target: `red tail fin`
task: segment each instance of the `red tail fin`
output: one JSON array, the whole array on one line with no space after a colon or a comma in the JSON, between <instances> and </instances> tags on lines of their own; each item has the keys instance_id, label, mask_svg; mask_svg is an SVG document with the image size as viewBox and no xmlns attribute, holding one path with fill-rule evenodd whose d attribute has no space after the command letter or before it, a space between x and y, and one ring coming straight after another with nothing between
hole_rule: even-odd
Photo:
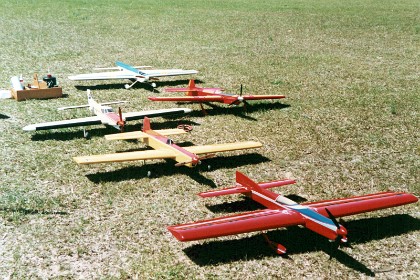
<instances>
[{"instance_id":1,"label":"red tail fin","mask_svg":"<svg viewBox=\"0 0 420 280\"><path fill-rule=\"evenodd\" d=\"M189 80L188 88L192 90L193 88L194 90L196 86L195 85L195 81L192 79Z\"/></svg>"},{"instance_id":2,"label":"red tail fin","mask_svg":"<svg viewBox=\"0 0 420 280\"><path fill-rule=\"evenodd\" d=\"M151 130L150 121L151 120L147 117L145 117L143 121L143 126L142 131L144 132L148 130Z\"/></svg>"},{"instance_id":3,"label":"red tail fin","mask_svg":"<svg viewBox=\"0 0 420 280\"><path fill-rule=\"evenodd\" d=\"M238 171L236 171L236 182L240 184L249 191L253 190L260 191L263 189L255 182L246 176L242 173Z\"/></svg>"},{"instance_id":4,"label":"red tail fin","mask_svg":"<svg viewBox=\"0 0 420 280\"><path fill-rule=\"evenodd\" d=\"M188 88L188 92L187 90L186 95L190 96L198 94L197 93L197 88L196 88L194 79L190 79L189 81Z\"/></svg>"}]
</instances>

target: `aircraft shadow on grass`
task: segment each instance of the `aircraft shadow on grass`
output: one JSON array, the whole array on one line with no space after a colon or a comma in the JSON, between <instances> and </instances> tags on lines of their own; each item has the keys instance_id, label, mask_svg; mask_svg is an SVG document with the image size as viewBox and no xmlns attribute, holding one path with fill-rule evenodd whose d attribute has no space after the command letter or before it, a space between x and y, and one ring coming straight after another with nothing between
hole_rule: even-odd
<instances>
[{"instance_id":1,"label":"aircraft shadow on grass","mask_svg":"<svg viewBox=\"0 0 420 280\"><path fill-rule=\"evenodd\" d=\"M41 132L35 133L31 136L32 141L44 141L48 140L67 141L75 139L83 138L84 134L83 127L76 127L76 130L72 131L48 130ZM174 128L180 124L196 126L201 125L195 122L174 117L167 116L163 117L166 121L159 123L154 123L154 128L159 129ZM115 134L119 132L114 128L101 125L94 128L93 126L89 126L85 127L85 131L89 133L90 138L95 137L103 137L108 134ZM125 132L134 131L139 131L143 125L141 123L133 124L125 124Z\"/></svg>"},{"instance_id":2,"label":"aircraft shadow on grass","mask_svg":"<svg viewBox=\"0 0 420 280\"><path fill-rule=\"evenodd\" d=\"M231 202L227 202L219 204L213 205L206 205L207 209L214 213L228 213L245 212L258 210L266 208L252 199L243 195L243 199ZM298 203L302 203L306 201L306 199L300 196L296 195L286 195L284 196ZM228 187L227 185L222 187Z\"/></svg>"},{"instance_id":3,"label":"aircraft shadow on grass","mask_svg":"<svg viewBox=\"0 0 420 280\"><path fill-rule=\"evenodd\" d=\"M256 234L255 236L233 240L212 241L201 244L197 244L183 250L189 258L200 266L213 265L243 260L262 259L269 256L275 256L275 254L265 241L262 235ZM270 240L282 243L287 249L289 253L283 258L292 259L292 255L317 251L323 251L333 258L350 268L366 275L371 276L376 275L373 271L341 249L336 250L336 244L330 242L325 238L307 229L295 226L267 232L267 234ZM355 220L344 223L344 225L348 230L348 236L350 244L361 244L376 240L380 240L388 237L397 236L406 233L420 230L420 220L409 215L405 214L397 214L386 217L370 218Z\"/></svg>"},{"instance_id":4,"label":"aircraft shadow on grass","mask_svg":"<svg viewBox=\"0 0 420 280\"><path fill-rule=\"evenodd\" d=\"M253 121L257 121L257 119L246 114L260 111L271 110L278 110L290 107L290 105L277 102L259 102L261 103L256 103L248 104L244 109L243 105L237 106L219 106L212 103L207 103L203 104L208 115L222 115L231 114L241 118ZM201 117L205 116L199 108L199 104L192 102L178 102L176 104L179 106L186 103L194 104L198 108L188 114L192 117Z\"/></svg>"},{"instance_id":5,"label":"aircraft shadow on grass","mask_svg":"<svg viewBox=\"0 0 420 280\"><path fill-rule=\"evenodd\" d=\"M10 117L6 115L2 114L0 114L0 119L9 119Z\"/></svg>"},{"instance_id":6,"label":"aircraft shadow on grass","mask_svg":"<svg viewBox=\"0 0 420 280\"><path fill-rule=\"evenodd\" d=\"M214 188L218 187L213 181L205 177L200 173L208 171L208 166L210 166L210 170L225 169L231 169L246 165L251 165L269 161L269 159L257 153L253 153L249 154L246 154L230 156L218 156L214 158L210 158L203 161L202 165L194 168L189 168L184 166L180 167L175 167L175 161L171 160L168 160L164 162L154 163L148 163L141 166L132 166L109 172L100 172L86 175L89 180L95 183L107 181L120 181L136 179L147 178L149 170L153 178L159 177L172 176L176 174L185 174L189 176L198 183Z\"/></svg>"},{"instance_id":7,"label":"aircraft shadow on grass","mask_svg":"<svg viewBox=\"0 0 420 280\"><path fill-rule=\"evenodd\" d=\"M25 215L33 215L37 214L48 215L68 215L68 212L62 211L52 211L42 210L32 209L21 207L15 207L17 208L11 207L0 207L0 211L5 212L10 212L19 213Z\"/></svg>"},{"instance_id":8,"label":"aircraft shadow on grass","mask_svg":"<svg viewBox=\"0 0 420 280\"><path fill-rule=\"evenodd\" d=\"M162 81L157 81L157 87L158 88L153 88L150 84L146 83L137 83L129 90L141 89L139 88L147 90L151 92L159 93L158 87L159 88L168 87L174 87L185 84L188 84L189 80L187 79L180 79L182 80ZM107 90L124 89L124 84L126 84L122 81L118 83L108 83L93 85L77 85L74 87L78 90L86 91L87 89L96 90ZM196 81L196 83L202 83L202 81Z\"/></svg>"}]
</instances>

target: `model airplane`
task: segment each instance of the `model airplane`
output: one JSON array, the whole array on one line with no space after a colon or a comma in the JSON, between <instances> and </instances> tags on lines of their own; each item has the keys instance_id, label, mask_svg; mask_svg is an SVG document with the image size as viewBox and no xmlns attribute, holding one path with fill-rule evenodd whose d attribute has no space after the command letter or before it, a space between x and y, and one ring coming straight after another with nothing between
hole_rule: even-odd
<instances>
[{"instance_id":1,"label":"model airplane","mask_svg":"<svg viewBox=\"0 0 420 280\"><path fill-rule=\"evenodd\" d=\"M198 194L203 197L209 197L239 193L245 194L268 208L246 213L167 227L169 231L180 241L189 241L230 235L256 231L262 231L275 228L301 225L327 238L332 241L347 242L347 230L337 222L336 218L386 208L417 202L418 198L411 194L400 192L385 192L354 197L299 204L281 195L266 189L295 183L295 180L283 180L264 183L256 183L243 174L237 171L236 176L237 185L234 187L202 193ZM282 245L271 241L264 235L268 243L279 254L286 254L286 248Z\"/></svg>"},{"instance_id":2,"label":"model airplane","mask_svg":"<svg viewBox=\"0 0 420 280\"><path fill-rule=\"evenodd\" d=\"M58 108L60 110L79 108L83 108L87 107L95 116L66 120L41 123L29 125L24 127L23 130L27 131L44 130L59 128L94 125L101 124L111 126L121 131L123 131L126 121L136 120L145 118L146 116L151 117L165 116L168 115L189 113L192 109L184 108L163 109L157 110L152 110L137 112L122 113L120 108L118 114L114 112L112 108L106 105L121 103L126 101L118 101L98 104L93 98L89 90L87 90L88 104L86 105L74 106Z\"/></svg>"},{"instance_id":3,"label":"model airplane","mask_svg":"<svg viewBox=\"0 0 420 280\"><path fill-rule=\"evenodd\" d=\"M194 80L190 80L187 88L170 88L165 90L168 92L186 92L186 96L170 97L149 97L149 100L154 101L164 101L187 102L196 102L200 103L201 110L205 113L205 111L202 104L209 102L218 102L230 105L238 105L241 103L246 104L246 101L251 100L276 99L281 99L286 97L283 95L242 95L242 85L239 95L224 93L222 88L204 88L196 87Z\"/></svg>"},{"instance_id":4,"label":"model airplane","mask_svg":"<svg viewBox=\"0 0 420 280\"><path fill-rule=\"evenodd\" d=\"M201 146L181 147L179 146L166 136L187 133L181 129L157 130L152 130L150 126L150 122L149 118L144 118L142 131L124 133L105 136L107 140L119 140L138 139L155 150L151 150L130 152L126 152L111 154L75 157L74 160L80 164L88 164L114 162L132 161L137 160L166 159L172 159L178 162L175 166L182 166L193 167L199 164L203 159L213 157L218 152L222 152L255 148L262 147L261 143L252 141L210 145Z\"/></svg>"},{"instance_id":5,"label":"model airplane","mask_svg":"<svg viewBox=\"0 0 420 280\"><path fill-rule=\"evenodd\" d=\"M117 67L113 68L101 68L104 69L108 69L110 70L115 69L120 71L101 72L86 74L81 74L67 77L72 80L97 80L120 79L127 79L132 80L132 84L125 84L125 88L128 89L134 86L137 82L144 83L150 83L151 87L156 87L156 85L153 81L158 81L160 77L172 76L187 75L196 74L199 72L195 70L172 69L162 70L141 70L139 69L151 67L149 66L133 66L117 61L116 63Z\"/></svg>"}]
</instances>

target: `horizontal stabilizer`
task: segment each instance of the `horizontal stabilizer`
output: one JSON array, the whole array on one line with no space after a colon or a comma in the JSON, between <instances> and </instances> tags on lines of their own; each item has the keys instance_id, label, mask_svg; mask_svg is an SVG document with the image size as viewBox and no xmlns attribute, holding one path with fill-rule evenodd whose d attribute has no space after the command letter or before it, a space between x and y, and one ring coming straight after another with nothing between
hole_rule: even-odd
<instances>
[{"instance_id":1,"label":"horizontal stabilizer","mask_svg":"<svg viewBox=\"0 0 420 280\"><path fill-rule=\"evenodd\" d=\"M88 104L84 105L78 105L74 106L62 107L57 108L57 110L61 111L62 110L73 109L82 108L86 108L91 106Z\"/></svg>"},{"instance_id":2,"label":"horizontal stabilizer","mask_svg":"<svg viewBox=\"0 0 420 280\"><path fill-rule=\"evenodd\" d=\"M187 95L189 96L185 96L159 97L148 97L149 100L154 101L163 101L182 102L223 102L224 98L222 96L214 95L199 96L195 95Z\"/></svg>"},{"instance_id":3,"label":"horizontal stabilizer","mask_svg":"<svg viewBox=\"0 0 420 280\"><path fill-rule=\"evenodd\" d=\"M149 137L149 135L143 132L139 131L132 131L134 132L129 132L113 134L105 135L105 139L108 140L126 140L137 139L141 139Z\"/></svg>"},{"instance_id":4,"label":"horizontal stabilizer","mask_svg":"<svg viewBox=\"0 0 420 280\"><path fill-rule=\"evenodd\" d=\"M137 139L141 139L149 137L150 136L146 133L139 131L135 131L133 132L119 133L115 134L105 135L106 140L126 140ZM188 133L182 129L165 129L163 130L153 130L156 132L162 135L167 136L181 134Z\"/></svg>"},{"instance_id":5,"label":"horizontal stabilizer","mask_svg":"<svg viewBox=\"0 0 420 280\"><path fill-rule=\"evenodd\" d=\"M224 88L203 88L195 87L193 88L167 88L166 87L165 92L198 92L213 93L224 90Z\"/></svg>"},{"instance_id":6,"label":"horizontal stabilizer","mask_svg":"<svg viewBox=\"0 0 420 280\"><path fill-rule=\"evenodd\" d=\"M226 188L219 190L213 190L199 193L198 195L204 198L208 197L212 197L225 195L243 193L248 193L247 189L242 186L242 185L238 184L237 186ZM292 179L286 179L282 180L278 180L269 182L262 182L257 184L262 188L265 189L283 186L293 184L297 183L296 182L296 181Z\"/></svg>"},{"instance_id":7,"label":"horizontal stabilizer","mask_svg":"<svg viewBox=\"0 0 420 280\"><path fill-rule=\"evenodd\" d=\"M107 70L118 70L121 68L117 67L96 67L92 69L96 71ZM133 66L133 68L140 69L148 68L152 68L152 66Z\"/></svg>"},{"instance_id":8,"label":"horizontal stabilizer","mask_svg":"<svg viewBox=\"0 0 420 280\"><path fill-rule=\"evenodd\" d=\"M100 103L100 105L107 105L118 104L127 103L127 101L114 101L110 102Z\"/></svg>"}]
</instances>

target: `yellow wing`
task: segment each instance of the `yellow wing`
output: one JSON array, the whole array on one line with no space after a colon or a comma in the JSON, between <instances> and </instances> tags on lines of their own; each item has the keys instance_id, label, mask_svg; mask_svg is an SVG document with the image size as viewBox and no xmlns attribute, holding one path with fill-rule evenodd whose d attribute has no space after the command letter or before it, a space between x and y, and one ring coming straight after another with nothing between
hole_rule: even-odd
<instances>
[{"instance_id":1,"label":"yellow wing","mask_svg":"<svg viewBox=\"0 0 420 280\"><path fill-rule=\"evenodd\" d=\"M229 143L197 146L185 147L184 149L192 153L197 154L205 154L218 152L222 152L238 150L257 148L262 147L262 145L260 142L250 141L247 141L243 142Z\"/></svg>"},{"instance_id":2,"label":"yellow wing","mask_svg":"<svg viewBox=\"0 0 420 280\"><path fill-rule=\"evenodd\" d=\"M137 139L141 139L149 137L149 135L148 134L141 131L135 131L133 132L129 132L106 135L105 134L105 139L108 140L124 140ZM178 129L176 128L174 129L152 130L156 132L161 135L166 136L181 134L188 133L182 129Z\"/></svg>"},{"instance_id":3,"label":"yellow wing","mask_svg":"<svg viewBox=\"0 0 420 280\"><path fill-rule=\"evenodd\" d=\"M73 159L79 164L91 164L100 163L119 162L140 160L163 159L170 158L175 159L176 156L175 153L170 150L164 149L158 150L151 150L130 152L126 152L110 154L98 155L86 156L74 157Z\"/></svg>"}]
</instances>

